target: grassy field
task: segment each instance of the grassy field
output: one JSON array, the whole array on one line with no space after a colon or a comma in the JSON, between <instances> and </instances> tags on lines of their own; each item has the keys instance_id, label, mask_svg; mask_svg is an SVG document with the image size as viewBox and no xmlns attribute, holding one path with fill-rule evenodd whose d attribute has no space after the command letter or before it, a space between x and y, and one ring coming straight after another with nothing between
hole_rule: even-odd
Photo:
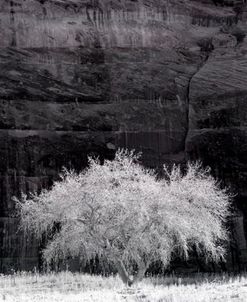
<instances>
[{"instance_id":1,"label":"grassy field","mask_svg":"<svg viewBox=\"0 0 247 302\"><path fill-rule=\"evenodd\" d=\"M38 302L45 301L53 302L57 301L62 302L88 302L100 302L104 301L111 302L135 302L139 301L150 302L179 302L184 301L188 302L219 301L225 302L232 301L247 301L247 276L243 275L233 277L225 275L216 276L200 275L194 277L180 278L171 277L163 278L148 278L130 288L126 288L118 277L108 277L94 276L64 272L64 273L44 275L23 273L10 276L0 276L0 301L17 302Z\"/></svg>"}]
</instances>

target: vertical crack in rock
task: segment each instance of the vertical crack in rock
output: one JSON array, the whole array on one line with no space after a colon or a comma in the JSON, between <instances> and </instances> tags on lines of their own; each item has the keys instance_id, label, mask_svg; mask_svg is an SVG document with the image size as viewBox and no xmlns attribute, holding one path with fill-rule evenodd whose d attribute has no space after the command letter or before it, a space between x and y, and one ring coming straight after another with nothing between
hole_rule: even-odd
<instances>
[{"instance_id":1,"label":"vertical crack in rock","mask_svg":"<svg viewBox=\"0 0 247 302\"><path fill-rule=\"evenodd\" d=\"M15 24L15 12L14 8L15 4L14 1L11 0L10 3L10 21L12 33L11 47L16 47L17 45L16 31Z\"/></svg>"},{"instance_id":2,"label":"vertical crack in rock","mask_svg":"<svg viewBox=\"0 0 247 302\"><path fill-rule=\"evenodd\" d=\"M186 153L186 149L187 141L189 133L190 127L190 99L191 85L193 78L197 75L207 62L210 56L210 52L206 52L204 59L203 57L201 63L199 64L197 70L191 77L188 83L187 94L187 110L186 114L187 124L186 134L185 136L184 145L185 159L187 159Z\"/></svg>"}]
</instances>

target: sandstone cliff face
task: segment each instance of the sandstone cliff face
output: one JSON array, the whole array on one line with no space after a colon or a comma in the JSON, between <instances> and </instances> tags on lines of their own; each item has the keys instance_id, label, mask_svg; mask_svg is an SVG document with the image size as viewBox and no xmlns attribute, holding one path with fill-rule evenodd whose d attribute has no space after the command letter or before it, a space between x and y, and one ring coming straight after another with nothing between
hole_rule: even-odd
<instances>
[{"instance_id":1,"label":"sandstone cliff face","mask_svg":"<svg viewBox=\"0 0 247 302\"><path fill-rule=\"evenodd\" d=\"M239 193L237 201L241 210L247 213L244 201L246 194L246 153L247 149L246 122L247 45L245 41L246 19L245 7L240 0L235 5L215 6L212 1L165 0L127 1L51 0L2 0L0 6L0 190L0 271L12 266L27 270L36 265L39 258L37 244L31 239L27 242L17 231L17 219L12 217L15 206L12 200L12 196L50 186L63 166L80 169L86 166L88 153L112 158L117 147L128 147L143 151L143 161L152 168L164 163L183 162L187 159L201 158L207 164L211 165L215 174Z\"/></svg>"}]
</instances>

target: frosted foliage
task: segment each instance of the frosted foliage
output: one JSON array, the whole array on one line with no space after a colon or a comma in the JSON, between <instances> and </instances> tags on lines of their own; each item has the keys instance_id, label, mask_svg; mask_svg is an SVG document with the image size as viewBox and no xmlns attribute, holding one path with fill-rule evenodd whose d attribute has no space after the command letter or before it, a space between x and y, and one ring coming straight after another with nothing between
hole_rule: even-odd
<instances>
[{"instance_id":1,"label":"frosted foliage","mask_svg":"<svg viewBox=\"0 0 247 302\"><path fill-rule=\"evenodd\" d=\"M173 253L178 253L182 256L187 257L190 249L196 247L197 251L204 254L206 258L217 260L224 256L224 249L222 244L227 238L225 223L229 210L229 196L225 190L220 189L216 181L209 175L209 171L204 169L198 164L188 163L186 174L182 174L179 167L175 166L169 171L164 165L165 178L158 180L154 171L144 168L139 162L139 155L135 155L133 151L118 150L113 161L105 160L103 166L97 159L89 158L89 167L80 173L65 170L62 174L60 181L55 182L51 190L43 190L40 195L34 194L29 200L24 194L19 202L23 227L34 232L40 238L45 233L49 233L59 223L56 234L51 239L44 251L44 257L48 263L52 260L64 259L68 256L81 256L88 259L98 254L104 256L111 261L120 261L128 267L131 263L144 264L146 269L152 261L160 260L166 265L170 260Z\"/></svg>"}]
</instances>

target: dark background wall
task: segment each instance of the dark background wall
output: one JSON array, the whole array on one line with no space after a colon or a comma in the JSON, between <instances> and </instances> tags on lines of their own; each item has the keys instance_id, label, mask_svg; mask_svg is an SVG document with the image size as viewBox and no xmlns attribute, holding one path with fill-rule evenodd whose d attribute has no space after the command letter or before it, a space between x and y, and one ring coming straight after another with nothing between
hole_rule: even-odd
<instances>
[{"instance_id":1,"label":"dark background wall","mask_svg":"<svg viewBox=\"0 0 247 302\"><path fill-rule=\"evenodd\" d=\"M102 158L112 158L117 147L135 148L142 151L144 164L155 168L164 163L182 163L189 159L202 159L204 164L211 166L214 174L237 193L235 201L240 210L234 224L237 253L229 254L229 269L237 260L243 266L246 260L246 245L244 229L246 224L247 132L247 107L246 103L247 77L247 43L245 39L247 11L242 1L225 1L216 6L213 1L163 0L124 1L54 0L2 0L0 4L0 271L6 271L11 268L30 269L39 262L38 245L33 238L26 239L18 231L18 219L13 217L15 207L12 196L50 186L63 166L81 169L86 166L88 153L98 155Z\"/></svg>"}]
</instances>

